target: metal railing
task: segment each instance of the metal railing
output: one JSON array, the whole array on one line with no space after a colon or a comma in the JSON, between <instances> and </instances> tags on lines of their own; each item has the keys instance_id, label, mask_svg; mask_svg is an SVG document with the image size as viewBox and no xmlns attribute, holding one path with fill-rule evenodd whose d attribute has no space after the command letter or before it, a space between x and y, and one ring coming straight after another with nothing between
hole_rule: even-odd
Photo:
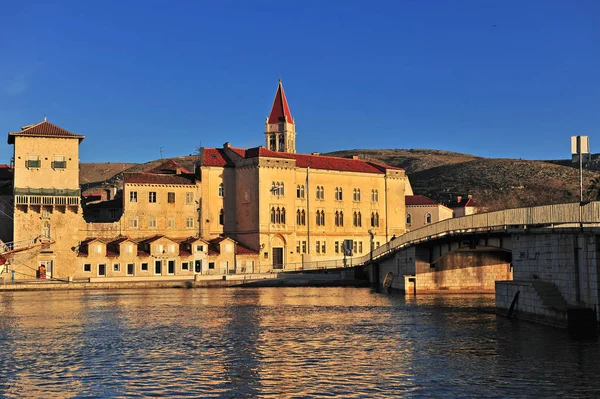
<instances>
[{"instance_id":1,"label":"metal railing","mask_svg":"<svg viewBox=\"0 0 600 399\"><path fill-rule=\"evenodd\" d=\"M411 231L373 250L372 259L375 260L387 254L420 242L443 237L443 236L488 231L506 230L510 228L520 228L525 229L533 227L562 228L596 225L600 227L600 202L594 200L593 202L571 203L531 207L517 208L485 213L481 213L457 218L448 219ZM301 266L305 270L311 270L323 268L338 268L340 260L332 261L314 261L306 262ZM353 266L363 265L369 262L372 254L368 253L364 256L352 258ZM286 266L284 270L295 270L295 265ZM326 266L326 262L333 262L331 267Z\"/></svg>"}]
</instances>

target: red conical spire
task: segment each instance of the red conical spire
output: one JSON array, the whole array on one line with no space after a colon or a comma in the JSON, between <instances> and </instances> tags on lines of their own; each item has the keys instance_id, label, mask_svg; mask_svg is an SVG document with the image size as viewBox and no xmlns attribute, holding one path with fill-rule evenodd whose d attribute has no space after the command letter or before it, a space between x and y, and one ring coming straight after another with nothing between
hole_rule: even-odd
<instances>
[{"instance_id":1,"label":"red conical spire","mask_svg":"<svg viewBox=\"0 0 600 399\"><path fill-rule=\"evenodd\" d=\"M276 124L280 122L294 123L287 101L284 91L281 79L279 81L278 87L270 114L268 120L268 124Z\"/></svg>"}]
</instances>

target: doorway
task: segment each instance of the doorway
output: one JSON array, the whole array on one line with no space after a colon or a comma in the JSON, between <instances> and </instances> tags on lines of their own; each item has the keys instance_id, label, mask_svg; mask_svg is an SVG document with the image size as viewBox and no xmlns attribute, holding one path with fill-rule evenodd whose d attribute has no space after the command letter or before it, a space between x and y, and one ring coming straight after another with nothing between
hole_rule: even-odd
<instances>
[{"instance_id":1,"label":"doorway","mask_svg":"<svg viewBox=\"0 0 600 399\"><path fill-rule=\"evenodd\" d=\"M169 275L175 274L175 261L173 260L169 260L168 263L168 274L171 274Z\"/></svg>"},{"instance_id":2,"label":"doorway","mask_svg":"<svg viewBox=\"0 0 600 399\"><path fill-rule=\"evenodd\" d=\"M162 273L162 261L160 260L156 260L155 263L155 267L154 274L157 275L161 275Z\"/></svg>"},{"instance_id":3,"label":"doorway","mask_svg":"<svg viewBox=\"0 0 600 399\"><path fill-rule=\"evenodd\" d=\"M283 248L274 248L272 249L273 269L283 269Z\"/></svg>"},{"instance_id":4,"label":"doorway","mask_svg":"<svg viewBox=\"0 0 600 399\"><path fill-rule=\"evenodd\" d=\"M202 261L200 260L195 260L194 268L194 272L197 274L201 274L202 270Z\"/></svg>"}]
</instances>

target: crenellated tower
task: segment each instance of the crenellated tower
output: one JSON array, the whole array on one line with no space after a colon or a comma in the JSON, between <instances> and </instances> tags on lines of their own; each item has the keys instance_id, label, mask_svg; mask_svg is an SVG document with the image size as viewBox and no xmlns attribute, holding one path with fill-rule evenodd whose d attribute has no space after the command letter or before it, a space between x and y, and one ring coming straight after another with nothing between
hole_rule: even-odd
<instances>
[{"instance_id":1,"label":"crenellated tower","mask_svg":"<svg viewBox=\"0 0 600 399\"><path fill-rule=\"evenodd\" d=\"M296 136L294 119L292 117L284 91L281 79L279 79L278 87L270 114L266 121L266 129L265 133L266 139L266 148L274 151L292 153L296 153L296 149L295 140Z\"/></svg>"}]
</instances>

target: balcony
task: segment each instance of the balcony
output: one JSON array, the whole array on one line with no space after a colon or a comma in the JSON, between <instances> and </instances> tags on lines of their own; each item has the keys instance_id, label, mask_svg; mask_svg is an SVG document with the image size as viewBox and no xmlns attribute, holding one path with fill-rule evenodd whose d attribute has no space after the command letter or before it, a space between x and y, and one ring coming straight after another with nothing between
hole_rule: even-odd
<instances>
[{"instance_id":1,"label":"balcony","mask_svg":"<svg viewBox=\"0 0 600 399\"><path fill-rule=\"evenodd\" d=\"M15 201L15 205L28 205L39 206L43 205L56 206L79 206L80 202L80 189L66 189L44 188L15 188L14 191Z\"/></svg>"}]
</instances>

